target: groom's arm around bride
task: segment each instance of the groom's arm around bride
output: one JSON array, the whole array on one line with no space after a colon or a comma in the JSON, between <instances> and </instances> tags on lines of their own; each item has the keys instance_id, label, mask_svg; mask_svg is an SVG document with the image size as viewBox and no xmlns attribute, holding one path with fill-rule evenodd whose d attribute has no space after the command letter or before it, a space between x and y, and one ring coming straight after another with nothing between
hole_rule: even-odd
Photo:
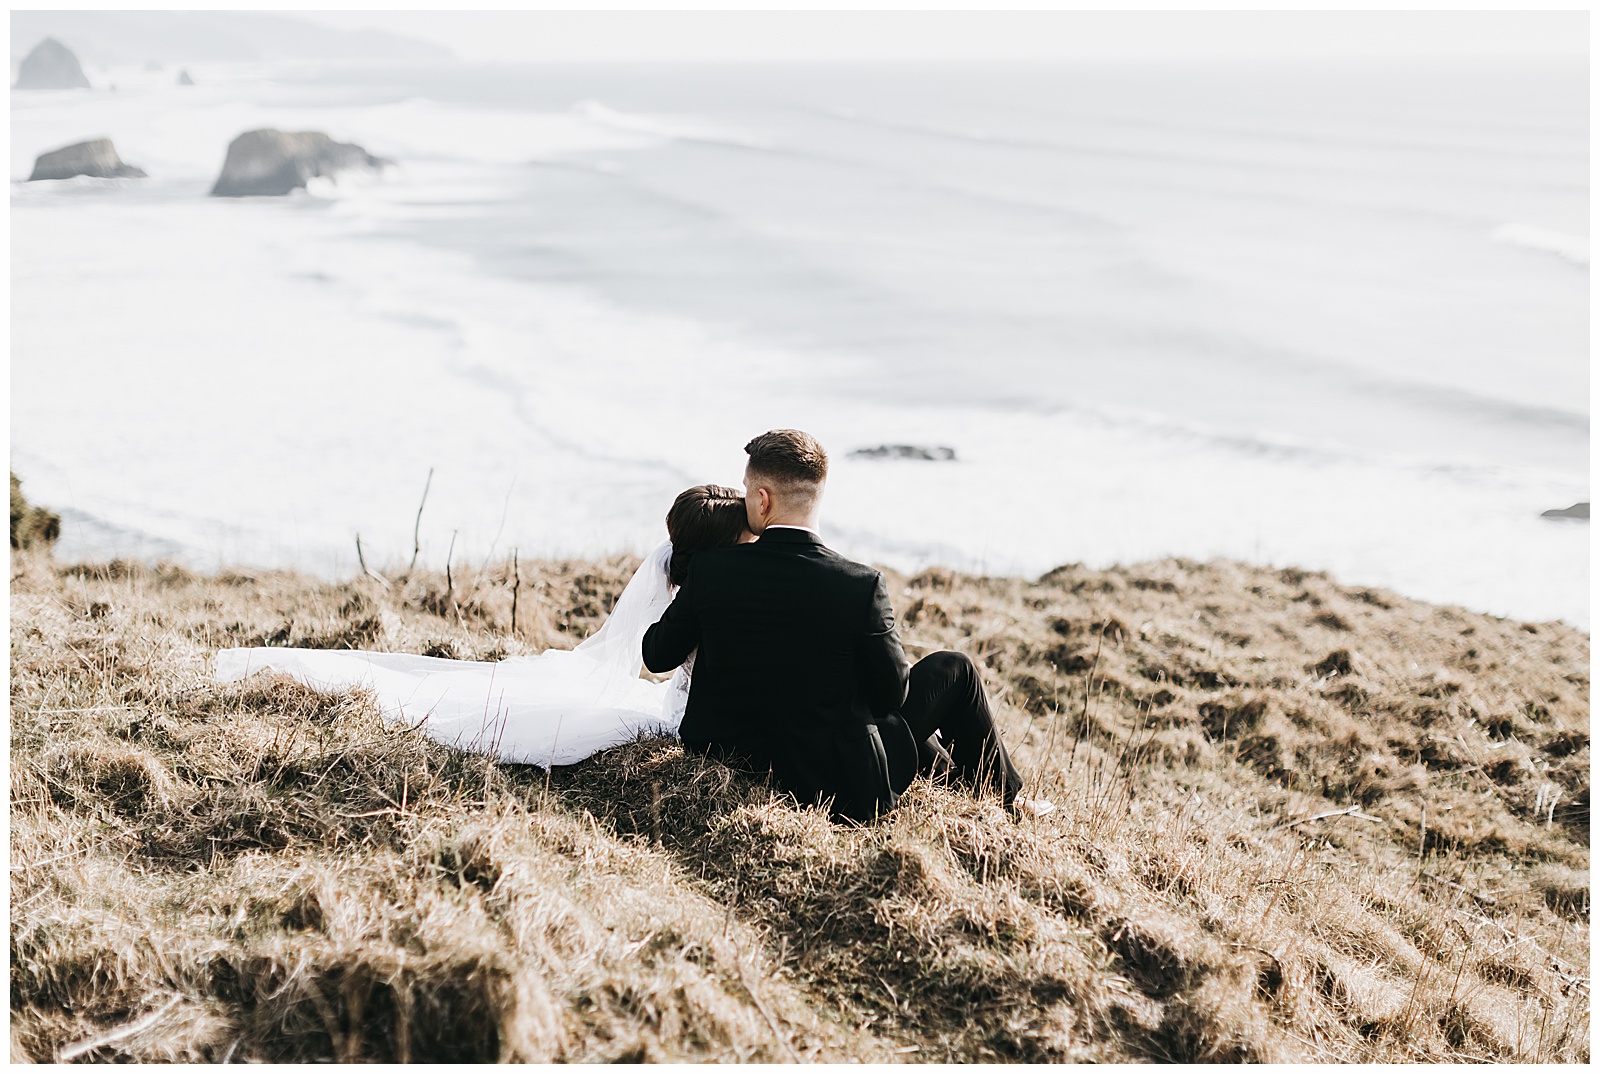
<instances>
[{"instance_id":1,"label":"groom's arm around bride","mask_svg":"<svg viewBox=\"0 0 1600 1074\"><path fill-rule=\"evenodd\" d=\"M682 587L658 623L646 633L642 647L645 666L661 674L696 654L687 710L679 731L685 747L772 776L776 784L804 801L831 801L834 813L864 821L889 810L917 772L948 772L976 786L999 790L1008 806L1022 785L999 739L975 666L960 654L937 654L908 669L882 574L827 549L815 529L827 468L826 455L813 438L796 430L778 430L747 444L746 511L756 542L695 553Z\"/></svg>"}]
</instances>

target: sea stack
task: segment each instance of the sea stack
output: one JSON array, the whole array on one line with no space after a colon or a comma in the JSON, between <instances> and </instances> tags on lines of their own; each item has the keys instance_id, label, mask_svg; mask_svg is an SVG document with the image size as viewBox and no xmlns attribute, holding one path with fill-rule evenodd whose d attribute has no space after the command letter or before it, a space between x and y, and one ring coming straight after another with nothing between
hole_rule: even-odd
<instances>
[{"instance_id":1,"label":"sea stack","mask_svg":"<svg viewBox=\"0 0 1600 1074\"><path fill-rule=\"evenodd\" d=\"M1590 502L1584 501L1575 503L1567 508L1548 509L1542 512L1542 517L1548 518L1589 520L1590 516Z\"/></svg>"},{"instance_id":2,"label":"sea stack","mask_svg":"<svg viewBox=\"0 0 1600 1074\"><path fill-rule=\"evenodd\" d=\"M311 177L331 176L339 171L357 168L379 169L387 162L368 153L359 146L333 141L327 134L319 132L288 133L271 129L243 133L230 144L221 174L211 192L212 196L267 196L284 195L304 187Z\"/></svg>"},{"instance_id":3,"label":"sea stack","mask_svg":"<svg viewBox=\"0 0 1600 1074\"><path fill-rule=\"evenodd\" d=\"M90 84L76 56L63 44L52 38L45 38L22 60L14 89L65 89L90 88Z\"/></svg>"},{"instance_id":4,"label":"sea stack","mask_svg":"<svg viewBox=\"0 0 1600 1074\"><path fill-rule=\"evenodd\" d=\"M122 161L110 139L97 139L76 144L42 154L37 159L29 181L53 179L66 179L78 176L87 176L99 178L146 178L146 172Z\"/></svg>"},{"instance_id":5,"label":"sea stack","mask_svg":"<svg viewBox=\"0 0 1600 1074\"><path fill-rule=\"evenodd\" d=\"M182 86L193 86L195 84L187 69L181 69L177 77L177 85Z\"/></svg>"}]
</instances>

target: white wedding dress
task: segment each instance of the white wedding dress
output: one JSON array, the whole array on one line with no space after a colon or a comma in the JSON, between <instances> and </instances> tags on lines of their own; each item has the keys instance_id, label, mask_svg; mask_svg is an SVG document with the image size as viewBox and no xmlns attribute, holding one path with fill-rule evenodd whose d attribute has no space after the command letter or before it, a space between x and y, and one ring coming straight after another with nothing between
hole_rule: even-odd
<instances>
[{"instance_id":1,"label":"white wedding dress","mask_svg":"<svg viewBox=\"0 0 1600 1074\"><path fill-rule=\"evenodd\" d=\"M514 762L543 766L572 764L606 748L631 741L642 734L676 734L686 706L693 656L668 682L656 683L640 678L642 636L669 605L674 590L668 581L669 541L656 548L633 575L601 629L572 650L547 650L533 657L513 657L497 662L466 661L382 652L261 647L224 649L215 656L215 679L220 682L234 682L260 671L280 671L319 691L333 693L362 687L373 693L386 719L406 722L434 741Z\"/></svg>"}]
</instances>

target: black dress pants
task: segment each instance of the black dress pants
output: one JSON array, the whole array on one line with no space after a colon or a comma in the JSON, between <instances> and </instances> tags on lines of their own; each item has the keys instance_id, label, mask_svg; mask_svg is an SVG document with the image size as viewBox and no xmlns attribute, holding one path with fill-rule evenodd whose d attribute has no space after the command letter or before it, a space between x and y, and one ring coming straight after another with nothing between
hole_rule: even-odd
<instances>
[{"instance_id":1,"label":"black dress pants","mask_svg":"<svg viewBox=\"0 0 1600 1074\"><path fill-rule=\"evenodd\" d=\"M1023 781L1009 757L997 729L977 666L965 654L941 650L922 659L910 668L907 700L899 712L909 727L918 747L918 774L955 779L977 791L997 791L1008 807L1022 789Z\"/></svg>"}]
</instances>

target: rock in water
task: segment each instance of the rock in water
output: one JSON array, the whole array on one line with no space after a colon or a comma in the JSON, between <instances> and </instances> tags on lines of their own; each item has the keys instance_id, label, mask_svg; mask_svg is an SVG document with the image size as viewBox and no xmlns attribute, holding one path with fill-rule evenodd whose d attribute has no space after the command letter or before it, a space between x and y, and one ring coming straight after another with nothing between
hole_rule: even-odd
<instances>
[{"instance_id":1,"label":"rock in water","mask_svg":"<svg viewBox=\"0 0 1600 1074\"><path fill-rule=\"evenodd\" d=\"M145 178L146 172L121 161L110 139L97 139L76 144L42 154L37 159L29 181L70 178L81 175L102 178Z\"/></svg>"},{"instance_id":2,"label":"rock in water","mask_svg":"<svg viewBox=\"0 0 1600 1074\"><path fill-rule=\"evenodd\" d=\"M289 133L268 129L248 132L239 136L230 144L222 171L211 193L215 196L285 195L296 189L304 188L311 177L334 175L338 171L363 167L377 170L387 162L368 153L359 146L336 142L322 132Z\"/></svg>"},{"instance_id":3,"label":"rock in water","mask_svg":"<svg viewBox=\"0 0 1600 1074\"><path fill-rule=\"evenodd\" d=\"M177 78L177 85L184 86L192 86L195 84L187 69L181 69Z\"/></svg>"},{"instance_id":4,"label":"rock in water","mask_svg":"<svg viewBox=\"0 0 1600 1074\"><path fill-rule=\"evenodd\" d=\"M1552 518L1589 520L1590 516L1590 502L1578 502L1566 508L1554 509L1549 509L1542 512L1542 517Z\"/></svg>"},{"instance_id":5,"label":"rock in water","mask_svg":"<svg viewBox=\"0 0 1600 1074\"><path fill-rule=\"evenodd\" d=\"M44 38L21 62L15 89L63 89L90 88L90 84L77 58L66 46L52 38Z\"/></svg>"},{"instance_id":6,"label":"rock in water","mask_svg":"<svg viewBox=\"0 0 1600 1074\"><path fill-rule=\"evenodd\" d=\"M930 446L899 444L890 444L858 449L849 453L849 457L868 459L906 459L926 461L955 461L956 455L954 448L943 446Z\"/></svg>"}]
</instances>

